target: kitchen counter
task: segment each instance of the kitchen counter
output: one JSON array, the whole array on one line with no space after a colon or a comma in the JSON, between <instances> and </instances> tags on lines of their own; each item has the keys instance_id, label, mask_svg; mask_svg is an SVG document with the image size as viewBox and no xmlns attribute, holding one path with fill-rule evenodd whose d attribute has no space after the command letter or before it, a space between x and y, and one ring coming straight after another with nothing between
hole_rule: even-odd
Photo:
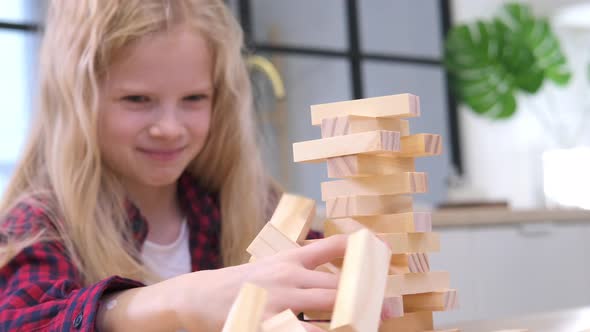
<instances>
[{"instance_id":1,"label":"kitchen counter","mask_svg":"<svg viewBox=\"0 0 590 332\"><path fill-rule=\"evenodd\" d=\"M437 210L432 212L433 226L458 226L481 225L509 224L522 223L553 222L590 222L590 210L567 210L563 209L547 210L540 209L536 210L514 210L502 208L455 208L451 209Z\"/></svg>"}]
</instances>

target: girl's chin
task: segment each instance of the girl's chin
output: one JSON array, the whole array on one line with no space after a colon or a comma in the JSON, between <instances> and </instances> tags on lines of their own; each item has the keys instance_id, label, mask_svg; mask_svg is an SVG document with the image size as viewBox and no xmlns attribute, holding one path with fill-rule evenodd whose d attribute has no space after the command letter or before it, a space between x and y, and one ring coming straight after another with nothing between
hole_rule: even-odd
<instances>
[{"instance_id":1,"label":"girl's chin","mask_svg":"<svg viewBox=\"0 0 590 332\"><path fill-rule=\"evenodd\" d=\"M160 187L175 184L182 174L182 171L175 172L168 172L160 174L147 174L139 178L139 182L147 186L156 187Z\"/></svg>"}]
</instances>

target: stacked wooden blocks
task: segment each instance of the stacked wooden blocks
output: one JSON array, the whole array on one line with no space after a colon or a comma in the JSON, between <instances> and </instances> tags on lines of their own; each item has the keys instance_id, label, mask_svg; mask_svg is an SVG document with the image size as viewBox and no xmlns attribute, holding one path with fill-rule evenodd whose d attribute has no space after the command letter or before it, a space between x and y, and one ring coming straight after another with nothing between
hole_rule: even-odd
<instances>
[{"instance_id":1,"label":"stacked wooden blocks","mask_svg":"<svg viewBox=\"0 0 590 332\"><path fill-rule=\"evenodd\" d=\"M312 125L321 125L322 139L295 143L293 147L295 162L327 162L328 177L344 179L321 183L322 197L326 204L325 236L368 230L372 233L355 233L351 239L343 265L338 299L331 317L330 330L365 332L376 331L382 302L396 317L381 324L379 331L420 331L433 330L432 312L448 310L457 307L456 291L450 288L449 273L429 270L428 253L438 251L440 246L438 234L432 232L430 213L414 211L412 194L427 192L427 174L415 171L415 158L439 155L442 149L441 136L432 134L410 134L408 118L420 116L419 97L409 94L395 95L311 106ZM378 242L385 242L389 247L389 251L380 246ZM370 237L374 234L383 241L376 242ZM317 318L316 312L309 317ZM343 262L335 262L336 267Z\"/></svg>"},{"instance_id":2,"label":"stacked wooden blocks","mask_svg":"<svg viewBox=\"0 0 590 332\"><path fill-rule=\"evenodd\" d=\"M448 310L457 306L456 290L450 288L449 273L430 271L428 253L440 250L438 234L432 233L430 213L414 211L412 194L427 192L427 174L415 171L415 158L441 154L441 139L439 135L425 134L411 135L407 118L420 116L419 98L409 94L404 94L312 106L312 124L321 125L322 139L293 144L295 162L327 162L329 177L345 179L322 183L322 198L326 203L326 219L324 233L326 237L338 234L350 234L345 258L323 265L317 269L340 274L340 282L334 311L329 313L305 313L308 319L330 321L316 324L326 330L344 332L409 331L430 331L434 329L432 312ZM305 240L315 215L315 201L299 196L284 194L272 217L248 248L253 260L307 244ZM265 290L247 284L238 297L226 323L224 332L237 331L292 332L303 329L292 312L286 311L262 323L260 313L266 300ZM387 310L394 318L381 322L381 310Z\"/></svg>"}]
</instances>

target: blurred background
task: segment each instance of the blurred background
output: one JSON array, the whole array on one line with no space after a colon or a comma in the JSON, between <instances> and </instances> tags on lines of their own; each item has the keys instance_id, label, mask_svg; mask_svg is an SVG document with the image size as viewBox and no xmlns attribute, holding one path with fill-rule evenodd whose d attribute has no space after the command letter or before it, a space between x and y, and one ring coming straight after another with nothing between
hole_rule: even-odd
<instances>
[{"instance_id":1,"label":"blurred background","mask_svg":"<svg viewBox=\"0 0 590 332\"><path fill-rule=\"evenodd\" d=\"M420 95L422 116L410 121L412 133L435 133L443 136L443 156L419 159L416 169L429 173L429 193L415 196L418 209L433 211L435 230L441 234L442 252L432 255L432 269L450 271L452 286L459 290L461 309L436 315L437 322L452 324L463 321L490 320L590 306L590 226L590 93L590 2L578 0L534 0L515 2L496 0L233 0L227 1L244 28L265 160L270 172L287 190L316 199L321 210L320 182L327 180L325 164L293 164L291 143L320 138L319 128L311 126L309 105L401 93ZM4 188L21 151L35 103L36 63L46 0L0 0L0 192Z\"/></svg>"}]
</instances>

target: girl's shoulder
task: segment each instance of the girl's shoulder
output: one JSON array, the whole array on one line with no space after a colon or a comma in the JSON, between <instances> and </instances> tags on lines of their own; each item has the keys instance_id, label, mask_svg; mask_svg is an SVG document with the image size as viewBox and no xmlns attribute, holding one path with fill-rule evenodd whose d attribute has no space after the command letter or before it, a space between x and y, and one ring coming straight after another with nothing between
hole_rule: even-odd
<instances>
[{"instance_id":1,"label":"girl's shoulder","mask_svg":"<svg viewBox=\"0 0 590 332\"><path fill-rule=\"evenodd\" d=\"M30 198L26 198L19 201L5 212L0 221L0 229L4 234L17 237L35 234L41 231L53 228L55 226L52 220L50 211L46 202L40 199Z\"/></svg>"}]
</instances>

